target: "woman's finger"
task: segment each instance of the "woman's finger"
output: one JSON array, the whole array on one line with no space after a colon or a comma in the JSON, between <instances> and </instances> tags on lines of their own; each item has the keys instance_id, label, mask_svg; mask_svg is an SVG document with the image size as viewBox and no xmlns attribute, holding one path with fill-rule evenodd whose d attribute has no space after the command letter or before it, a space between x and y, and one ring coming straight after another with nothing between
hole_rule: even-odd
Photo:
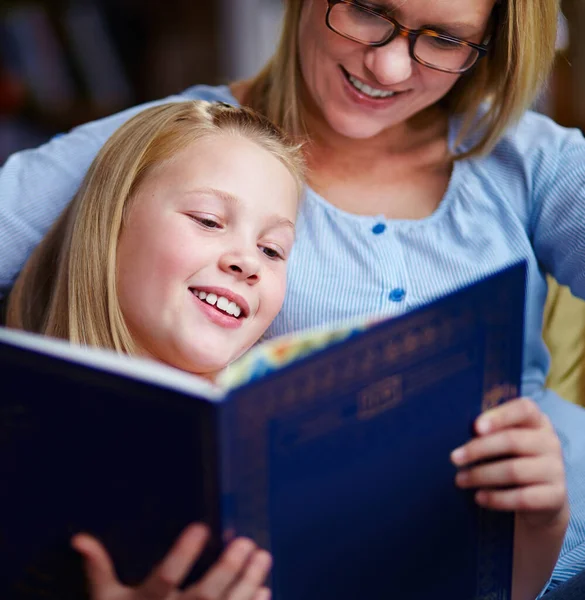
<instances>
[{"instance_id":1,"label":"woman's finger","mask_svg":"<svg viewBox=\"0 0 585 600\"><path fill-rule=\"evenodd\" d=\"M481 435L512 427L532 427L534 428L546 426L551 427L548 419L533 400L529 398L519 398L507 402L493 409L491 409L479 416L475 423L475 429L478 434Z\"/></svg>"},{"instance_id":2,"label":"woman's finger","mask_svg":"<svg viewBox=\"0 0 585 600\"><path fill-rule=\"evenodd\" d=\"M451 459L454 464L459 467L470 465L479 461L492 459L503 456L533 456L548 455L561 456L560 443L555 433L548 430L520 429L513 428L491 434L475 438L464 445L454 450L451 454Z\"/></svg>"},{"instance_id":3,"label":"woman's finger","mask_svg":"<svg viewBox=\"0 0 585 600\"><path fill-rule=\"evenodd\" d=\"M207 542L209 533L207 528L200 524L194 524L184 530L166 556L137 590L137 597L144 597L150 599L164 599L179 586L203 551Z\"/></svg>"},{"instance_id":4,"label":"woman's finger","mask_svg":"<svg viewBox=\"0 0 585 600\"><path fill-rule=\"evenodd\" d=\"M253 554L240 577L230 591L226 600L254 600L257 596L260 588L265 581L272 565L272 558L270 554L263 550L258 550Z\"/></svg>"},{"instance_id":5,"label":"woman's finger","mask_svg":"<svg viewBox=\"0 0 585 600\"><path fill-rule=\"evenodd\" d=\"M71 543L73 548L83 555L84 559L84 566L91 590L91 595L94 600L106 600L113 597L122 587L117 578L112 560L103 545L95 538L87 534L77 534L72 538Z\"/></svg>"},{"instance_id":6,"label":"woman's finger","mask_svg":"<svg viewBox=\"0 0 585 600\"><path fill-rule=\"evenodd\" d=\"M566 490L564 484L558 483L554 485L543 484L504 490L480 490L475 495L476 502L482 507L495 510L521 512L551 511L552 514L556 514L566 498Z\"/></svg>"},{"instance_id":7,"label":"woman's finger","mask_svg":"<svg viewBox=\"0 0 585 600\"><path fill-rule=\"evenodd\" d=\"M462 488L489 488L527 485L550 484L564 481L564 471L562 461L550 456L540 457L514 458L475 466L457 473L456 478L457 485Z\"/></svg>"},{"instance_id":8,"label":"woman's finger","mask_svg":"<svg viewBox=\"0 0 585 600\"><path fill-rule=\"evenodd\" d=\"M256 544L247 538L238 538L230 543L218 560L208 571L200 581L189 588L185 594L185 600L208 600L223 599L231 587L237 580L256 550Z\"/></svg>"}]
</instances>

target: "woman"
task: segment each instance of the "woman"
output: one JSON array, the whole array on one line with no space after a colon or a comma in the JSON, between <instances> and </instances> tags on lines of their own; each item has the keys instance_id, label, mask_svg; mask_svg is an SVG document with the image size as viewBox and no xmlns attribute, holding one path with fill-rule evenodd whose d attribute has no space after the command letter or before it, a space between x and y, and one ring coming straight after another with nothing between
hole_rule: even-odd
<instances>
[{"instance_id":1,"label":"woman","mask_svg":"<svg viewBox=\"0 0 585 600\"><path fill-rule=\"evenodd\" d=\"M394 315L523 257L529 264L523 395L532 397L556 427L563 444L572 514L563 548L548 587L553 587L585 568L585 476L579 462L585 460L585 414L543 388L549 360L541 335L542 311L546 293L545 272L550 272L578 296L585 297L585 201L585 144L580 134L560 128L545 118L526 112L553 59L557 0L423 0L391 1L287 0L282 40L272 60L255 79L220 88L194 87L181 96L243 103L258 108L288 131L306 140L310 185L297 222L297 241L289 265L289 287L283 310L270 330L272 334L328 323L361 314ZM78 129L36 151L14 155L0 172L0 238L6 249L0 258L0 285L8 289L35 244L73 194L96 151L112 131L144 106Z\"/></svg>"}]
</instances>

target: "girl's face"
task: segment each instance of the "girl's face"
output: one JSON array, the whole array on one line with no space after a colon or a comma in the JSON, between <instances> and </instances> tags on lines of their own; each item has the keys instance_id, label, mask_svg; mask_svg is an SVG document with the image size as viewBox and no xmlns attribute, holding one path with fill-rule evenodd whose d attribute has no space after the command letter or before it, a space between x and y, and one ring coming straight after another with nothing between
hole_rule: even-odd
<instances>
[{"instance_id":1,"label":"girl's face","mask_svg":"<svg viewBox=\"0 0 585 600\"><path fill-rule=\"evenodd\" d=\"M409 54L408 39L398 36L386 46L374 48L344 38L330 30L326 25L327 0L304 0L299 29L299 56L303 80L314 107L333 131L350 138L370 138L393 126L399 125L445 96L460 76L431 69L412 60ZM390 15L402 25L412 29L431 29L479 44L484 40L495 0L364 0L358 3L365 7L388 10ZM392 92L392 96L384 98L370 98L369 95ZM362 83L370 87L366 94ZM354 82L363 89L358 90Z\"/></svg>"},{"instance_id":2,"label":"girl's face","mask_svg":"<svg viewBox=\"0 0 585 600\"><path fill-rule=\"evenodd\" d=\"M135 195L119 238L117 260L117 279L119 302L130 331L143 354L187 371L211 377L244 352L258 340L280 310L285 293L287 260L293 244L298 197L298 190L293 176L278 159L255 143L241 137L214 135L193 144L148 174Z\"/></svg>"}]
</instances>

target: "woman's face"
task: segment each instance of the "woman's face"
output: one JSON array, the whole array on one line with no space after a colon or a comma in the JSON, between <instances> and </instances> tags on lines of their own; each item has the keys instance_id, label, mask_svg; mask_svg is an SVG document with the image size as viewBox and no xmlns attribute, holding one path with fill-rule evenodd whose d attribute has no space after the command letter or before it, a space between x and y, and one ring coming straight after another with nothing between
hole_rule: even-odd
<instances>
[{"instance_id":1,"label":"woman's face","mask_svg":"<svg viewBox=\"0 0 585 600\"><path fill-rule=\"evenodd\" d=\"M314 107L334 131L349 138L360 139L370 138L393 126L399 125L445 96L460 76L431 69L410 59L408 39L398 36L386 46L374 48L344 38L330 30L326 25L327 0L304 0L299 29L299 55L302 74L306 88ZM365 7L387 10L392 17L402 25L411 29L431 29L479 44L484 42L495 0L363 0L360 4ZM390 97L379 98L380 92L393 93ZM357 89L351 80L362 88ZM379 97L371 98L372 92ZM370 87L364 90L363 83Z\"/></svg>"},{"instance_id":2,"label":"woman's face","mask_svg":"<svg viewBox=\"0 0 585 600\"><path fill-rule=\"evenodd\" d=\"M213 135L194 143L149 173L135 194L119 238L117 256L117 283L120 306L131 333L142 354L187 371L211 377L244 352L260 338L280 310L286 288L286 263L293 243L298 197L297 185L292 175L276 157L250 140L234 136Z\"/></svg>"}]
</instances>

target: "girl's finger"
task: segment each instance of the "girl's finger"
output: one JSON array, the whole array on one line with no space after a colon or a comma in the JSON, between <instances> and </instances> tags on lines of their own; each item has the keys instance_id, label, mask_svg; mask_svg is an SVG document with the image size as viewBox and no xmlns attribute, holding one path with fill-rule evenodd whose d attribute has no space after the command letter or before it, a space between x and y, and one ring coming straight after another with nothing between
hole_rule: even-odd
<instances>
[{"instance_id":1,"label":"girl's finger","mask_svg":"<svg viewBox=\"0 0 585 600\"><path fill-rule=\"evenodd\" d=\"M554 512L559 510L565 500L566 492L564 485L559 483L554 485L541 484L532 486L528 486L504 490L480 490L475 495L475 500L480 506L494 510L509 511L526 511L530 512L543 511L550 511Z\"/></svg>"},{"instance_id":2,"label":"girl's finger","mask_svg":"<svg viewBox=\"0 0 585 600\"><path fill-rule=\"evenodd\" d=\"M119 582L117 578L112 560L103 545L95 538L87 534L77 534L72 538L71 543L73 548L83 555L84 559L84 566L91 590L91 595L94 600L98 600L112 598L123 587Z\"/></svg>"},{"instance_id":3,"label":"girl's finger","mask_svg":"<svg viewBox=\"0 0 585 600\"><path fill-rule=\"evenodd\" d=\"M231 543L216 562L199 582L190 587L185 594L185 600L208 600L224 598L228 591L243 571L256 549L255 543L246 538L238 538Z\"/></svg>"},{"instance_id":4,"label":"girl's finger","mask_svg":"<svg viewBox=\"0 0 585 600\"><path fill-rule=\"evenodd\" d=\"M200 524L195 524L186 528L177 540L169 552L162 561L153 571L137 591L137 596L155 599L164 599L179 586L203 551L207 542L209 533L207 528Z\"/></svg>"},{"instance_id":5,"label":"girl's finger","mask_svg":"<svg viewBox=\"0 0 585 600\"><path fill-rule=\"evenodd\" d=\"M456 476L456 484L462 488L488 488L526 485L555 484L564 480L564 470L562 461L554 457L544 456L546 457L537 457L517 458L497 461L472 467L459 472Z\"/></svg>"},{"instance_id":6,"label":"girl's finger","mask_svg":"<svg viewBox=\"0 0 585 600\"><path fill-rule=\"evenodd\" d=\"M513 428L488 435L477 437L451 452L451 460L456 466L461 467L481 461L504 456L532 456L549 455L560 456L561 452L559 439L553 431L546 430L520 429Z\"/></svg>"},{"instance_id":7,"label":"girl's finger","mask_svg":"<svg viewBox=\"0 0 585 600\"><path fill-rule=\"evenodd\" d=\"M254 596L252 600L271 600L272 594L271 596L271 591L267 588L264 587L259 590Z\"/></svg>"},{"instance_id":8,"label":"girl's finger","mask_svg":"<svg viewBox=\"0 0 585 600\"><path fill-rule=\"evenodd\" d=\"M264 583L272 565L272 559L269 553L262 550L260 550L254 553L242 574L231 590L226 600L254 600L257 596L260 586Z\"/></svg>"},{"instance_id":9,"label":"girl's finger","mask_svg":"<svg viewBox=\"0 0 585 600\"><path fill-rule=\"evenodd\" d=\"M478 434L481 435L512 427L530 427L535 428L547 426L551 427L548 419L533 400L529 398L519 398L505 403L480 415L475 423L475 429Z\"/></svg>"}]
</instances>

